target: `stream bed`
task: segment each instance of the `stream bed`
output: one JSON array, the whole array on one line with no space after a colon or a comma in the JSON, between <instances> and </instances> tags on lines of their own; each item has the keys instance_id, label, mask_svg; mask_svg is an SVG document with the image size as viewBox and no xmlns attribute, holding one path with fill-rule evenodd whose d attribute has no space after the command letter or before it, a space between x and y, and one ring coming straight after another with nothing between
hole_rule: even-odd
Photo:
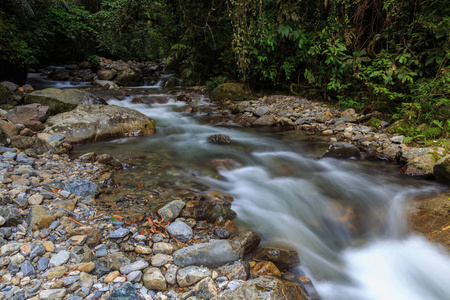
<instances>
[{"instance_id":1,"label":"stream bed","mask_svg":"<svg viewBox=\"0 0 450 300\"><path fill-rule=\"evenodd\" d=\"M398 175L398 167L380 162L318 158L328 146L328 141L304 135L300 132L274 132L243 128L225 120L217 120L209 100L199 95L193 100L201 110L196 114L185 112L188 105L169 92L156 86L132 89L132 95L122 100L110 100L109 104L133 108L156 120L157 131L153 136L124 138L76 146L71 155L78 156L86 152L108 153L131 166L114 177L121 184L119 193L108 197L119 198L123 195L160 194L162 188L169 190L179 187L195 189L210 189L233 195L232 209L237 212L237 223L241 229L249 229L260 234L265 245L281 245L293 248L300 254L301 266L295 272L311 278L322 299L421 299L450 299L450 256L424 238L408 231L406 204L415 197L441 192L446 188L433 182L417 180ZM242 167L232 170L217 171L211 162L218 159L231 161ZM227 145L210 144L207 139L212 134L225 134L233 141ZM155 209L177 196L169 194L159 198L152 204ZM132 103L132 99L138 95L143 103Z\"/></svg>"}]
</instances>

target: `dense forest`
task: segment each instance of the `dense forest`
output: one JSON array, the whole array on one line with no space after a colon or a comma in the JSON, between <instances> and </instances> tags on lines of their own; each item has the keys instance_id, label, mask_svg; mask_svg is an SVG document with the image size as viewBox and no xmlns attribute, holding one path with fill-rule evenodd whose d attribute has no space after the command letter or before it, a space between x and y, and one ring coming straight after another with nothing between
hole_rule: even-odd
<instances>
[{"instance_id":1,"label":"dense forest","mask_svg":"<svg viewBox=\"0 0 450 300\"><path fill-rule=\"evenodd\" d=\"M52 63L88 60L94 67L100 56L116 59L145 61L165 59L169 67L178 72L185 84L206 84L210 89L225 81L241 81L254 90L276 90L326 101L344 108L352 108L364 112L378 110L390 115L394 120L407 119L409 124L398 128L411 138L430 139L448 136L450 128L450 7L446 1L428 0L299 0L214 0L208 1L186 0L2 0L0 6L0 79L21 81L28 67L37 67Z\"/></svg>"}]
</instances>

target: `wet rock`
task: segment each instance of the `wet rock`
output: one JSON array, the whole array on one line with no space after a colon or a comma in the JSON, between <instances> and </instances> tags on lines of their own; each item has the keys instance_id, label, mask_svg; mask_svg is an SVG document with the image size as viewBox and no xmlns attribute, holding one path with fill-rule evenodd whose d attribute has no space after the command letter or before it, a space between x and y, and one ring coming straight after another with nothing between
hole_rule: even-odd
<instances>
[{"instance_id":1,"label":"wet rock","mask_svg":"<svg viewBox=\"0 0 450 300\"><path fill-rule=\"evenodd\" d=\"M107 154L102 154L97 157L97 160L98 162L111 167L116 168L121 168L123 167L121 162L117 159Z\"/></svg>"},{"instance_id":2,"label":"wet rock","mask_svg":"<svg viewBox=\"0 0 450 300\"><path fill-rule=\"evenodd\" d=\"M56 114L69 111L75 109L78 105L83 104L99 104L104 105L108 104L104 100L99 98L84 90L78 89L63 89L49 88L47 89L41 90L28 94L24 96L24 103L27 104L39 103L43 106L48 106L51 114Z\"/></svg>"},{"instance_id":3,"label":"wet rock","mask_svg":"<svg viewBox=\"0 0 450 300\"><path fill-rule=\"evenodd\" d=\"M216 144L229 144L231 143L231 139L229 136L222 134L216 134L209 136L207 140L209 143Z\"/></svg>"},{"instance_id":4,"label":"wet rock","mask_svg":"<svg viewBox=\"0 0 450 300\"><path fill-rule=\"evenodd\" d=\"M435 177L436 177L437 181L443 184L450 185L450 155L446 155L437 161L433 168L433 172Z\"/></svg>"},{"instance_id":5,"label":"wet rock","mask_svg":"<svg viewBox=\"0 0 450 300\"><path fill-rule=\"evenodd\" d=\"M119 72L115 80L117 84L124 86L139 86L144 84L144 80L142 76L140 74L133 70L129 68L125 68Z\"/></svg>"},{"instance_id":6,"label":"wet rock","mask_svg":"<svg viewBox=\"0 0 450 300\"><path fill-rule=\"evenodd\" d=\"M236 214L230 207L230 203L218 203L206 201L207 202L193 201L189 201L186 205L186 207L181 211L180 215L181 217L198 219L201 220L206 220L211 223L211 222L215 222L217 218L221 217L225 220L230 220L235 218Z\"/></svg>"},{"instance_id":7,"label":"wet rock","mask_svg":"<svg viewBox=\"0 0 450 300\"><path fill-rule=\"evenodd\" d=\"M77 143L116 137L146 135L152 134L155 130L155 122L144 114L129 108L112 105L105 106L90 104L82 104L72 111L60 114L49 118L45 124L47 127L44 132L52 134L61 133L65 135L66 141Z\"/></svg>"},{"instance_id":8,"label":"wet rock","mask_svg":"<svg viewBox=\"0 0 450 300\"><path fill-rule=\"evenodd\" d=\"M188 241L192 238L193 234L193 232L191 228L185 223L180 221L175 221L166 228L169 234L174 238L184 243Z\"/></svg>"},{"instance_id":9,"label":"wet rock","mask_svg":"<svg viewBox=\"0 0 450 300\"><path fill-rule=\"evenodd\" d=\"M55 222L55 216L48 210L43 207L43 206L38 205L33 207L29 215L28 220L30 225L29 225L31 230L39 230L47 228L51 225L54 220Z\"/></svg>"},{"instance_id":10,"label":"wet rock","mask_svg":"<svg viewBox=\"0 0 450 300\"><path fill-rule=\"evenodd\" d=\"M433 168L435 164L435 157L431 154L426 154L418 157L409 162L402 168L401 173L410 176L428 178L434 178L433 172Z\"/></svg>"},{"instance_id":11,"label":"wet rock","mask_svg":"<svg viewBox=\"0 0 450 300\"><path fill-rule=\"evenodd\" d=\"M212 167L218 171L227 170L229 171L238 169L242 167L243 167L243 165L237 161L232 159L216 159L212 161Z\"/></svg>"},{"instance_id":12,"label":"wet rock","mask_svg":"<svg viewBox=\"0 0 450 300\"><path fill-rule=\"evenodd\" d=\"M184 267L193 265L200 266L205 266L211 268L215 268L242 258L243 254L243 250L237 245L234 242L222 240L217 240L209 242L186 247L182 249L175 251L173 255L174 261L175 264L180 267Z\"/></svg>"},{"instance_id":13,"label":"wet rock","mask_svg":"<svg viewBox=\"0 0 450 300\"><path fill-rule=\"evenodd\" d=\"M258 278L249 280L244 283L232 291L220 295L218 299L222 300L229 299L269 299L276 300L295 299L302 300L319 299L317 298L312 298L303 286L297 283L287 281L271 276L263 276Z\"/></svg>"},{"instance_id":14,"label":"wet rock","mask_svg":"<svg viewBox=\"0 0 450 300\"><path fill-rule=\"evenodd\" d=\"M344 142L337 142L332 144L331 144L324 154L323 153L322 157L346 158L355 157L360 157L361 155L359 149L355 146L351 144Z\"/></svg>"},{"instance_id":15,"label":"wet rock","mask_svg":"<svg viewBox=\"0 0 450 300\"><path fill-rule=\"evenodd\" d=\"M224 83L215 88L214 90L209 93L209 98L213 101L227 101L225 100L238 101L245 100L248 96L248 95L244 89L242 84L232 83Z\"/></svg>"},{"instance_id":16,"label":"wet rock","mask_svg":"<svg viewBox=\"0 0 450 300\"><path fill-rule=\"evenodd\" d=\"M110 70L99 70L97 73L98 79L101 80L113 80L117 74L117 71L113 69L108 69Z\"/></svg>"},{"instance_id":17,"label":"wet rock","mask_svg":"<svg viewBox=\"0 0 450 300\"><path fill-rule=\"evenodd\" d=\"M0 207L0 216L2 216L3 217L5 221L3 225L1 225L7 227L12 226L16 226L22 223L22 217L20 213L15 206L11 205L10 205L6 207Z\"/></svg>"},{"instance_id":18,"label":"wet rock","mask_svg":"<svg viewBox=\"0 0 450 300\"><path fill-rule=\"evenodd\" d=\"M258 262L251 270L251 275L255 278L256 278L263 275L268 275L281 276L281 273L277 267L272 262L268 261Z\"/></svg>"},{"instance_id":19,"label":"wet rock","mask_svg":"<svg viewBox=\"0 0 450 300\"><path fill-rule=\"evenodd\" d=\"M293 268L299 265L300 261L297 252L293 250L284 249L271 247L261 247L256 250L253 254L253 259L259 261L270 261L274 263L280 270L285 270Z\"/></svg>"},{"instance_id":20,"label":"wet rock","mask_svg":"<svg viewBox=\"0 0 450 300\"><path fill-rule=\"evenodd\" d=\"M134 300L139 299L138 293L137 292L134 286L129 282L123 284L120 288L116 289L115 288L111 294L111 300Z\"/></svg>"},{"instance_id":21,"label":"wet rock","mask_svg":"<svg viewBox=\"0 0 450 300\"><path fill-rule=\"evenodd\" d=\"M251 231L245 231L238 234L234 237L233 236L232 241L238 245L239 247L243 248L244 253L248 253L250 252L258 246L261 240L261 238L258 234Z\"/></svg>"},{"instance_id":22,"label":"wet rock","mask_svg":"<svg viewBox=\"0 0 450 300\"><path fill-rule=\"evenodd\" d=\"M194 286L186 296L185 299L190 299L195 296L195 299L209 299L213 298L217 296L218 292L213 280L209 277L207 277ZM244 298L247 299L252 299L250 298Z\"/></svg>"},{"instance_id":23,"label":"wet rock","mask_svg":"<svg viewBox=\"0 0 450 300\"><path fill-rule=\"evenodd\" d=\"M146 269L143 278L143 283L144 285L147 289L164 290L168 287L166 283L165 278L162 274L159 268L153 267L149 267L151 268Z\"/></svg>"},{"instance_id":24,"label":"wet rock","mask_svg":"<svg viewBox=\"0 0 450 300\"><path fill-rule=\"evenodd\" d=\"M227 264L218 268L215 270L217 273L219 277L225 277L230 280L247 280L249 277L250 266L248 262L240 260L235 262Z\"/></svg>"},{"instance_id":25,"label":"wet rock","mask_svg":"<svg viewBox=\"0 0 450 300\"><path fill-rule=\"evenodd\" d=\"M442 244L449 253L450 251L450 231L448 229L450 225L450 214L448 213L450 210L450 191L448 191L443 193L431 196L423 197L417 199L413 202L413 206L410 212L410 218L413 230L424 234L430 241Z\"/></svg>"},{"instance_id":26,"label":"wet rock","mask_svg":"<svg viewBox=\"0 0 450 300\"><path fill-rule=\"evenodd\" d=\"M158 214L166 221L170 222L172 221L178 217L181 211L185 206L185 202L180 200L175 200L171 202L165 205L165 206L158 210Z\"/></svg>"},{"instance_id":27,"label":"wet rock","mask_svg":"<svg viewBox=\"0 0 450 300\"><path fill-rule=\"evenodd\" d=\"M277 122L276 118L274 116L270 115L263 115L252 123L252 126L259 127L267 127L274 126Z\"/></svg>"},{"instance_id":28,"label":"wet rock","mask_svg":"<svg viewBox=\"0 0 450 300\"><path fill-rule=\"evenodd\" d=\"M95 198L99 191L98 185L93 182L85 180L76 179L63 188L71 194L73 194L76 196L80 196L86 198Z\"/></svg>"}]
</instances>

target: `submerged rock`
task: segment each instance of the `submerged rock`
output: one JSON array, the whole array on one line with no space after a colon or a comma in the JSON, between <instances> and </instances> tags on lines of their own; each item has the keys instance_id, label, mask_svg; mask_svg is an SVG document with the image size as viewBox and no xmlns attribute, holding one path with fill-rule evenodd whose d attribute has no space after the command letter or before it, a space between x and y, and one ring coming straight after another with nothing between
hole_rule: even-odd
<instances>
[{"instance_id":1,"label":"submerged rock","mask_svg":"<svg viewBox=\"0 0 450 300\"><path fill-rule=\"evenodd\" d=\"M60 133L65 134L66 141L76 143L92 141L108 138L115 137L147 135L154 133L155 129L155 122L145 115L132 109L111 105L106 106L91 104L82 104L72 111L64 113L51 117L47 120L45 132L53 134Z\"/></svg>"},{"instance_id":2,"label":"submerged rock","mask_svg":"<svg viewBox=\"0 0 450 300\"><path fill-rule=\"evenodd\" d=\"M39 103L44 106L48 106L52 114L56 114L68 111L75 109L78 105L83 104L99 104L104 105L108 104L104 100L99 98L84 90L76 89L63 89L50 88L42 90L33 92L24 96L24 103L26 104Z\"/></svg>"},{"instance_id":3,"label":"submerged rock","mask_svg":"<svg viewBox=\"0 0 450 300\"><path fill-rule=\"evenodd\" d=\"M209 136L208 139L207 139L209 143L218 144L229 144L231 143L231 139L229 136L222 134L216 134Z\"/></svg>"},{"instance_id":4,"label":"submerged rock","mask_svg":"<svg viewBox=\"0 0 450 300\"><path fill-rule=\"evenodd\" d=\"M410 217L412 229L423 234L431 241L442 244L450 253L450 230L447 229L450 227L450 191L448 191L440 194L416 199L413 204L413 208L410 213Z\"/></svg>"}]
</instances>

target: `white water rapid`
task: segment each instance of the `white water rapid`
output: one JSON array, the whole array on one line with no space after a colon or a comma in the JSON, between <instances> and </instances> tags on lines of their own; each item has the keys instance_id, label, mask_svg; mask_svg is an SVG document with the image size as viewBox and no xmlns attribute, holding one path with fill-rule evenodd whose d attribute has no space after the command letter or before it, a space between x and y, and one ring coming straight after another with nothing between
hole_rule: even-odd
<instances>
[{"instance_id":1,"label":"white water rapid","mask_svg":"<svg viewBox=\"0 0 450 300\"><path fill-rule=\"evenodd\" d=\"M232 195L235 199L232 208L237 212L239 225L259 233L268 244L283 244L292 246L300 253L301 265L298 271L311 277L322 299L363 300L450 300L450 256L423 238L408 232L405 204L415 196L440 192L443 187L431 182L408 179L396 175L394 168L380 163L359 162L350 160L318 159L305 156L304 151L309 146L303 142L285 142L270 135L229 127L200 125L196 119L181 112L185 103L172 100L165 104L131 104L130 99L122 101L111 101L110 104L132 107L156 120L158 133L151 137L133 143L133 152L158 151L161 147L176 153L177 160L187 168L195 166L200 169L205 160L216 158L233 158L246 166L233 171L223 171L217 179L205 175L199 179L213 188ZM218 133L229 135L233 142L229 145L216 145L207 143L207 136ZM120 139L109 143L126 143L126 139Z\"/></svg>"}]
</instances>

